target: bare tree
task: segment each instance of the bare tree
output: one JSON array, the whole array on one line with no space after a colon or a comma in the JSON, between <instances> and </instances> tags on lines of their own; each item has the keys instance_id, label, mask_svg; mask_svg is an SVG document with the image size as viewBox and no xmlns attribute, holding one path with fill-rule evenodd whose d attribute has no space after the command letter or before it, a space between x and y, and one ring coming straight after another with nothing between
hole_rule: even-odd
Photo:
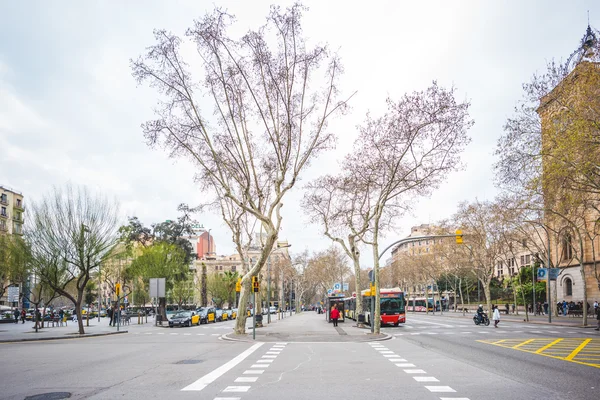
<instances>
[{"instance_id":1,"label":"bare tree","mask_svg":"<svg viewBox=\"0 0 600 400\"><path fill-rule=\"evenodd\" d=\"M296 183L302 172L314 157L332 145L333 137L326 129L328 120L346 107L346 101L339 101L337 82L342 69L338 58L323 46L308 47L302 36L301 17L305 8L297 4L284 11L273 5L264 26L237 39L231 38L227 30L233 18L219 9L195 22L185 34L195 45L205 71L204 78L194 80L181 52L182 38L162 30L155 31L156 44L150 47L145 56L131 62L134 76L139 82L147 82L165 96L156 112L158 118L143 125L144 135L151 146L163 144L172 157L187 157L198 167L196 179L202 190L216 197L223 196L259 221L266 236L261 255L242 279L243 285L239 304L245 304L248 298L248 280L260 272L275 244L282 220L281 211L284 197ZM236 334L245 333L245 316L236 321Z\"/></svg>"},{"instance_id":2,"label":"bare tree","mask_svg":"<svg viewBox=\"0 0 600 400\"><path fill-rule=\"evenodd\" d=\"M99 196L94 196L85 188L74 188L70 185L63 189L55 188L52 193L44 197L40 202L32 202L27 237L32 249L33 267L41 281L60 294L73 302L78 317L79 333L85 334L80 311L86 285L95 271L110 255L111 250L117 241L117 226L118 204ZM67 290L67 284L75 282L76 296Z\"/></svg>"},{"instance_id":3,"label":"bare tree","mask_svg":"<svg viewBox=\"0 0 600 400\"><path fill-rule=\"evenodd\" d=\"M380 332L379 238L381 234L381 224L385 222L386 216L399 215L411 197L429 194L443 182L447 175L459 167L460 154L469 142L467 131L472 124L468 113L469 103L456 101L454 89L447 90L434 83L424 91L404 95L399 101L387 100L388 110L383 116L373 119L369 114L364 123L359 129L359 136L354 147L354 152L344 160L343 170L354 171L355 185L364 189L370 188L370 204L373 209L369 237L365 242L372 245L376 293L375 324L375 334ZM389 210L394 208L400 211L394 212Z\"/></svg>"}]
</instances>

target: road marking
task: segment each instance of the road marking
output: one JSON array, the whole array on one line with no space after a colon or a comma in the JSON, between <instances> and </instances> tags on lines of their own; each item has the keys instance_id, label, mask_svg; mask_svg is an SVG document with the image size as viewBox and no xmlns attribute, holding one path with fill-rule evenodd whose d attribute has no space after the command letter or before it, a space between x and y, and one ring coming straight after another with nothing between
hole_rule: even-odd
<instances>
[{"instance_id":1,"label":"road marking","mask_svg":"<svg viewBox=\"0 0 600 400\"><path fill-rule=\"evenodd\" d=\"M427 372L421 369L406 369L402 371L406 372L404 373L413 374L425 373Z\"/></svg>"},{"instance_id":2,"label":"road marking","mask_svg":"<svg viewBox=\"0 0 600 400\"><path fill-rule=\"evenodd\" d=\"M516 349L517 349L524 345L525 345L534 341L536 340L534 339L530 339L528 340L527 340L516 345L511 348Z\"/></svg>"},{"instance_id":3,"label":"road marking","mask_svg":"<svg viewBox=\"0 0 600 400\"><path fill-rule=\"evenodd\" d=\"M252 346L231 360L209 373L205 375L196 381L182 389L182 391L198 391L202 390L211 383L224 374L237 365L245 359L251 354L263 345L265 343L257 343Z\"/></svg>"},{"instance_id":4,"label":"road marking","mask_svg":"<svg viewBox=\"0 0 600 400\"><path fill-rule=\"evenodd\" d=\"M214 398L214 400L241 400L241 398L239 397L218 397Z\"/></svg>"},{"instance_id":5,"label":"road marking","mask_svg":"<svg viewBox=\"0 0 600 400\"><path fill-rule=\"evenodd\" d=\"M384 357L389 358L398 357L398 355L394 354L384 354Z\"/></svg>"},{"instance_id":6,"label":"road marking","mask_svg":"<svg viewBox=\"0 0 600 400\"><path fill-rule=\"evenodd\" d=\"M244 374L261 374L265 371L263 370L253 369L255 370L247 370L242 373Z\"/></svg>"},{"instance_id":7,"label":"road marking","mask_svg":"<svg viewBox=\"0 0 600 400\"><path fill-rule=\"evenodd\" d=\"M269 364L254 364L249 368L265 368L269 367Z\"/></svg>"},{"instance_id":8,"label":"road marking","mask_svg":"<svg viewBox=\"0 0 600 400\"><path fill-rule=\"evenodd\" d=\"M199 333L196 335L200 336L204 336L206 334L203 333Z\"/></svg>"},{"instance_id":9,"label":"road marking","mask_svg":"<svg viewBox=\"0 0 600 400\"><path fill-rule=\"evenodd\" d=\"M439 382L439 380L437 378L433 377L426 377L416 376L412 378L414 379L418 382Z\"/></svg>"},{"instance_id":10,"label":"road marking","mask_svg":"<svg viewBox=\"0 0 600 400\"><path fill-rule=\"evenodd\" d=\"M420 335L420 333L412 333L409 335Z\"/></svg>"},{"instance_id":11,"label":"road marking","mask_svg":"<svg viewBox=\"0 0 600 400\"><path fill-rule=\"evenodd\" d=\"M147 332L144 334L149 335L153 334L151 333L153 332Z\"/></svg>"},{"instance_id":12,"label":"road marking","mask_svg":"<svg viewBox=\"0 0 600 400\"><path fill-rule=\"evenodd\" d=\"M159 335L164 335L164 332L158 332L160 333L156 333Z\"/></svg>"},{"instance_id":13,"label":"road marking","mask_svg":"<svg viewBox=\"0 0 600 400\"><path fill-rule=\"evenodd\" d=\"M415 366L414 364L408 363L401 363L397 364L394 364L397 366L403 368L414 368Z\"/></svg>"},{"instance_id":14,"label":"road marking","mask_svg":"<svg viewBox=\"0 0 600 400\"><path fill-rule=\"evenodd\" d=\"M468 398L457 398L453 397L451 398L445 397L441 397L440 400L471 400Z\"/></svg>"},{"instance_id":15,"label":"road marking","mask_svg":"<svg viewBox=\"0 0 600 400\"><path fill-rule=\"evenodd\" d=\"M257 360L256 363L271 363L275 360L270 359L272 360Z\"/></svg>"},{"instance_id":16,"label":"road marking","mask_svg":"<svg viewBox=\"0 0 600 400\"><path fill-rule=\"evenodd\" d=\"M564 339L560 338L546 345L535 351L535 353L539 354L553 346L558 343L562 341Z\"/></svg>"},{"instance_id":17,"label":"road marking","mask_svg":"<svg viewBox=\"0 0 600 400\"><path fill-rule=\"evenodd\" d=\"M256 382L258 378L259 377L237 377L234 382L237 383L247 383Z\"/></svg>"},{"instance_id":18,"label":"road marking","mask_svg":"<svg viewBox=\"0 0 600 400\"><path fill-rule=\"evenodd\" d=\"M211 336L220 336L220 334L216 333L218 334L211 334Z\"/></svg>"},{"instance_id":19,"label":"road marking","mask_svg":"<svg viewBox=\"0 0 600 400\"><path fill-rule=\"evenodd\" d=\"M228 386L222 391L225 392L246 392L252 387L250 386Z\"/></svg>"},{"instance_id":20,"label":"road marking","mask_svg":"<svg viewBox=\"0 0 600 400\"><path fill-rule=\"evenodd\" d=\"M383 355L388 354L393 354L394 352L390 350L380 350L379 353Z\"/></svg>"},{"instance_id":21,"label":"road marking","mask_svg":"<svg viewBox=\"0 0 600 400\"><path fill-rule=\"evenodd\" d=\"M279 355L280 353L281 352L268 351L264 354L271 355Z\"/></svg>"},{"instance_id":22,"label":"road marking","mask_svg":"<svg viewBox=\"0 0 600 400\"><path fill-rule=\"evenodd\" d=\"M422 323L435 325L451 328L454 326L452 325L445 324L441 323L438 323L427 321L420 320L417 322Z\"/></svg>"},{"instance_id":23,"label":"road marking","mask_svg":"<svg viewBox=\"0 0 600 400\"><path fill-rule=\"evenodd\" d=\"M455 390L448 386L425 386L425 388L426 388L432 392L456 392Z\"/></svg>"},{"instance_id":24,"label":"road marking","mask_svg":"<svg viewBox=\"0 0 600 400\"><path fill-rule=\"evenodd\" d=\"M263 355L262 358L265 359L274 359L278 356L274 355Z\"/></svg>"},{"instance_id":25,"label":"road marking","mask_svg":"<svg viewBox=\"0 0 600 400\"><path fill-rule=\"evenodd\" d=\"M564 359L571 361L589 342L591 342L592 339L588 339L583 342L572 352Z\"/></svg>"},{"instance_id":26,"label":"road marking","mask_svg":"<svg viewBox=\"0 0 600 400\"><path fill-rule=\"evenodd\" d=\"M392 362L405 362L408 360L401 358L398 358L394 359L388 359Z\"/></svg>"}]
</instances>

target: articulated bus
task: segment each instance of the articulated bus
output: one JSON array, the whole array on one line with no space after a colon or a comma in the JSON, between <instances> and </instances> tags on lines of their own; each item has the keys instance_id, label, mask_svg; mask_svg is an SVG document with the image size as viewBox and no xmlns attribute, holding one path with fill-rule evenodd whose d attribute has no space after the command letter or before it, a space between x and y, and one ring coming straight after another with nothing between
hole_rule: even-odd
<instances>
[{"instance_id":1,"label":"articulated bus","mask_svg":"<svg viewBox=\"0 0 600 400\"><path fill-rule=\"evenodd\" d=\"M398 288L391 289L380 289L380 308L381 314L380 316L381 324L392 324L397 326L401 323L406 323L404 293ZM356 311L356 298L350 297L344 299L344 308L346 317L354 320L358 319L358 314ZM369 290L365 290L361 292L363 306L365 313L365 322L371 325L371 312L370 308L371 300L371 294Z\"/></svg>"},{"instance_id":2,"label":"articulated bus","mask_svg":"<svg viewBox=\"0 0 600 400\"><path fill-rule=\"evenodd\" d=\"M426 297L414 297L406 300L406 311L427 312L433 312L433 298L427 298L427 308L425 307L426 301ZM440 301L436 299L436 311L440 311Z\"/></svg>"}]
</instances>

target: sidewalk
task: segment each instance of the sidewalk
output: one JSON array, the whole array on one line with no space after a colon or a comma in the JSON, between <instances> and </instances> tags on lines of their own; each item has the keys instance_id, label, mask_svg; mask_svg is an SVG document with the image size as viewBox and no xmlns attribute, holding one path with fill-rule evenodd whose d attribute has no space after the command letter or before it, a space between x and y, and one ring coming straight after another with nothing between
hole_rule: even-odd
<instances>
[{"instance_id":1,"label":"sidewalk","mask_svg":"<svg viewBox=\"0 0 600 400\"><path fill-rule=\"evenodd\" d=\"M594 315L588 315L588 326L583 326L583 317L561 316L556 317L553 314L551 323L548 322L548 315L529 315L529 321L526 321L526 317L524 312L519 312L518 315L510 313L508 316L501 311L500 320L519 323L525 323L563 326L582 328L597 328L597 322ZM438 312L433 315L431 312L427 315L431 316L439 316L472 320L472 319L476 312L471 312L463 314L462 312L444 311L442 315ZM406 312L407 317L413 316L413 312ZM414 313L417 315L426 315L423 313Z\"/></svg>"},{"instance_id":2,"label":"sidewalk","mask_svg":"<svg viewBox=\"0 0 600 400\"><path fill-rule=\"evenodd\" d=\"M81 335L78 332L78 326L77 322L67 321L67 326L48 326L46 321L43 328L36 333L33 321L26 321L24 324L20 322L18 324L10 323L4 323L0 324L0 343L46 340L71 339L75 338L101 336L114 334L127 333L130 326L121 326L118 332L116 327L112 327L108 325L109 321L107 318L101 318L100 322L95 318L89 320L89 326L86 326L86 320L83 321L85 334Z\"/></svg>"},{"instance_id":3,"label":"sidewalk","mask_svg":"<svg viewBox=\"0 0 600 400\"><path fill-rule=\"evenodd\" d=\"M338 327L334 328L332 323L328 323L325 318L325 314L319 314L313 311L307 311L279 320L272 318L270 325L266 323L266 318L262 318L264 327L260 328L256 328L256 341L268 342L365 342L389 339L391 336L386 334L372 335L369 328L363 329L356 327L356 322L349 319L344 322L339 322ZM252 322L248 318L246 331L246 335L237 335L233 333L224 335L225 340L244 341L253 341Z\"/></svg>"}]
</instances>

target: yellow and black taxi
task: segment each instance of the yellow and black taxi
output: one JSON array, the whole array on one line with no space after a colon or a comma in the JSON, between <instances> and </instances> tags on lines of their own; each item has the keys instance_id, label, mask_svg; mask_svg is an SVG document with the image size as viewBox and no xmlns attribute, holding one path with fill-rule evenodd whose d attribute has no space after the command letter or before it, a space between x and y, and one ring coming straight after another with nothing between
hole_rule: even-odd
<instances>
[{"instance_id":1,"label":"yellow and black taxi","mask_svg":"<svg viewBox=\"0 0 600 400\"><path fill-rule=\"evenodd\" d=\"M169 321L169 327L171 328L175 326L183 326L188 327L194 325L200 325L200 316L196 312L192 311L178 311L173 315Z\"/></svg>"},{"instance_id":2,"label":"yellow and black taxi","mask_svg":"<svg viewBox=\"0 0 600 400\"><path fill-rule=\"evenodd\" d=\"M215 308L209 307L208 307L197 308L196 312L199 316L199 323L208 323L212 322L212 323L216 322L217 318L216 317L216 312Z\"/></svg>"}]
</instances>

